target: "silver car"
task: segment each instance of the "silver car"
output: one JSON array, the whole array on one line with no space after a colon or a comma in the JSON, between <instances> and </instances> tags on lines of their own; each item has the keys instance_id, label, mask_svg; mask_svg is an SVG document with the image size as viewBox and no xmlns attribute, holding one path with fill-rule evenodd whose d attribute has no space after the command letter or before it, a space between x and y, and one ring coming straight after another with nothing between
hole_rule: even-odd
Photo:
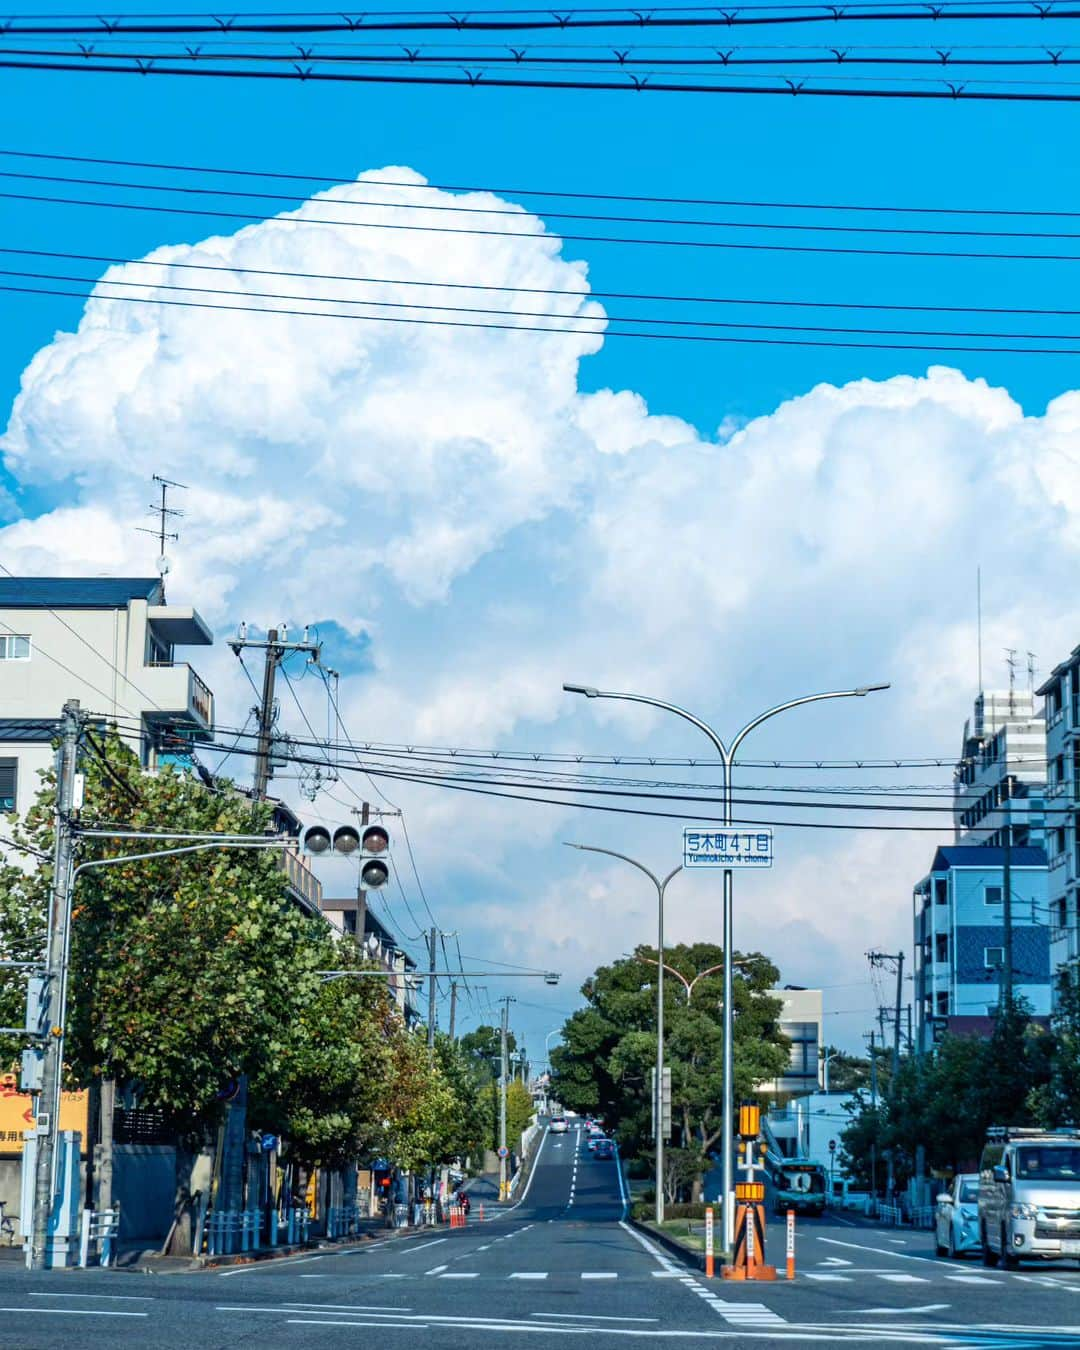
<instances>
[{"instance_id":1,"label":"silver car","mask_svg":"<svg viewBox=\"0 0 1080 1350\"><path fill-rule=\"evenodd\" d=\"M978 1208L983 1263L1016 1268L1021 1259L1080 1258L1080 1133L997 1127L991 1130L981 1159Z\"/></svg>"},{"instance_id":2,"label":"silver car","mask_svg":"<svg viewBox=\"0 0 1080 1350\"><path fill-rule=\"evenodd\" d=\"M935 1242L937 1254L955 1258L967 1252L981 1250L978 1209L979 1177L977 1173L962 1173L955 1176L950 1184L949 1189L938 1196L935 1217Z\"/></svg>"}]
</instances>

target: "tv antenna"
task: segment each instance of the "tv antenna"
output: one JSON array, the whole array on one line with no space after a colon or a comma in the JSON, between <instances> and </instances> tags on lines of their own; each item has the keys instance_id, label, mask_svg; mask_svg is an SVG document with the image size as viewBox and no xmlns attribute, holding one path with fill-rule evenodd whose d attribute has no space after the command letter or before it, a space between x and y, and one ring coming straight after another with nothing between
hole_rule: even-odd
<instances>
[{"instance_id":1,"label":"tv antenna","mask_svg":"<svg viewBox=\"0 0 1080 1350\"><path fill-rule=\"evenodd\" d=\"M1006 648L1006 662L1009 672L1009 709L1011 715L1015 710L1015 684L1017 661L1017 649Z\"/></svg>"},{"instance_id":2,"label":"tv antenna","mask_svg":"<svg viewBox=\"0 0 1080 1350\"><path fill-rule=\"evenodd\" d=\"M152 481L160 485L160 503L150 503L147 512L158 517L158 524L155 528L135 527L138 531L157 537L159 544L159 554L157 567L163 583L165 576L171 568L171 563L165 551L166 540L179 541L179 532L167 530L172 518L180 518L185 514L182 510L169 507L167 503L168 488L187 490L187 485L153 474Z\"/></svg>"}]
</instances>

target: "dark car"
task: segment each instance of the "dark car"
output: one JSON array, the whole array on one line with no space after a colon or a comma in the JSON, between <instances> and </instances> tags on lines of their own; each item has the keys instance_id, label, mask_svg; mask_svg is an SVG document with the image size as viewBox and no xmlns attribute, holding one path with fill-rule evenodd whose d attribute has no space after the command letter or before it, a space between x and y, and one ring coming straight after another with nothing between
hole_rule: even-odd
<instances>
[{"instance_id":1,"label":"dark car","mask_svg":"<svg viewBox=\"0 0 1080 1350\"><path fill-rule=\"evenodd\" d=\"M593 1155L598 1159L612 1159L615 1155L614 1141L605 1137L597 1140L593 1149Z\"/></svg>"}]
</instances>

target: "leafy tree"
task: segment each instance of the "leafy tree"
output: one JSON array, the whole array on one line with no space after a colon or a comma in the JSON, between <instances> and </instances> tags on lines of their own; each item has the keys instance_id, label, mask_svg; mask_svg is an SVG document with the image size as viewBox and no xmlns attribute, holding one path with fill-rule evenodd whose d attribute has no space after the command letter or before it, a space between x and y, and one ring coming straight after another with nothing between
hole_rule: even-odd
<instances>
[{"instance_id":1,"label":"leafy tree","mask_svg":"<svg viewBox=\"0 0 1080 1350\"><path fill-rule=\"evenodd\" d=\"M490 1082L497 1078L499 1073L498 1063L501 1053L501 1033L500 1028L482 1024L472 1031L461 1036L458 1043L461 1053L471 1065L478 1080L482 1083ZM507 1056L511 1056L515 1050L517 1043L512 1031L507 1032Z\"/></svg>"},{"instance_id":2,"label":"leafy tree","mask_svg":"<svg viewBox=\"0 0 1080 1350\"><path fill-rule=\"evenodd\" d=\"M1054 1015L1051 1024L1052 1037L1046 1081L1032 1089L1028 1105L1037 1123L1048 1128L1080 1125L1080 984L1066 972L1062 972L1058 980Z\"/></svg>"},{"instance_id":3,"label":"leafy tree","mask_svg":"<svg viewBox=\"0 0 1080 1350\"><path fill-rule=\"evenodd\" d=\"M651 1135L650 1070L656 1063L656 949L641 945L632 956L599 968L581 988L588 1004L565 1023L561 1044L552 1053L554 1095L566 1106L579 1111L597 1111L617 1127L626 1152L640 1151ZM722 978L719 972L698 981L688 1002L685 987L672 975L665 980L665 1060L671 1070L673 1123L678 1127L681 1146L703 1160L720 1140L722 1084ZM734 987L735 1040L734 1045L736 1099L752 1098L759 1085L780 1075L788 1060L788 1044L776 1025L781 1003L767 994L779 976L775 966L759 953L743 958ZM665 963L689 980L702 970L722 964L722 950L713 944L699 943L665 949Z\"/></svg>"},{"instance_id":4,"label":"leafy tree","mask_svg":"<svg viewBox=\"0 0 1080 1350\"><path fill-rule=\"evenodd\" d=\"M513 1152L517 1148L521 1135L528 1127L534 1112L532 1098L524 1084L514 1079L507 1085L506 1131L507 1145ZM483 1088L481 1096L482 1108L488 1122L486 1148L497 1149L499 1142L500 1092L498 1085L494 1083Z\"/></svg>"},{"instance_id":5,"label":"leafy tree","mask_svg":"<svg viewBox=\"0 0 1080 1350\"><path fill-rule=\"evenodd\" d=\"M828 1056L828 1083L831 1092L849 1093L869 1085L871 1075L869 1058L853 1055L830 1046L825 1046L821 1048L820 1057L823 1063Z\"/></svg>"}]
</instances>

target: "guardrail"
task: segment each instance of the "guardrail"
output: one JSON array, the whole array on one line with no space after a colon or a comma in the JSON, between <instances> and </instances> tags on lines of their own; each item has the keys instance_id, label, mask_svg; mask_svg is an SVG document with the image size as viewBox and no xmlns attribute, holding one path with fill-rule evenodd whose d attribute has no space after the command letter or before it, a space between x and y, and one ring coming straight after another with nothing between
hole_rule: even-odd
<instances>
[{"instance_id":1,"label":"guardrail","mask_svg":"<svg viewBox=\"0 0 1080 1350\"><path fill-rule=\"evenodd\" d=\"M115 1247L118 1237L120 1221L119 1207L100 1211L85 1208L82 1212L79 1266L85 1268L89 1265L92 1253L97 1257L98 1265L109 1267L115 1259ZM92 1245L96 1250L91 1253Z\"/></svg>"}]
</instances>

